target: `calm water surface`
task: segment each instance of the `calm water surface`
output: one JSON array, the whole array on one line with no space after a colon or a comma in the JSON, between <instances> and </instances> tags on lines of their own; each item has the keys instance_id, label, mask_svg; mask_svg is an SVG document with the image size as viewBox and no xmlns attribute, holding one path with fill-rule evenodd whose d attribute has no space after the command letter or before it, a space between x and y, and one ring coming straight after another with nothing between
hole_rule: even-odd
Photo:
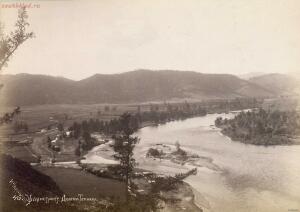
<instances>
[{"instance_id":1,"label":"calm water surface","mask_svg":"<svg viewBox=\"0 0 300 212\"><path fill-rule=\"evenodd\" d=\"M198 168L198 172L196 176L190 176L186 180L195 190L196 198L199 193L206 199L200 198L198 204L217 212L248 211L269 212L300 211L300 145L288 146L276 146L268 147L248 145L237 142L233 142L227 137L222 135L219 129L215 128L214 124L214 120L220 116L229 118L235 115L231 114L210 114L204 117L193 118L182 121L176 121L155 127L146 127L137 132L137 136L141 139L135 150L135 154L141 168L145 168L157 172L168 174L173 174L185 171L194 167L191 165L178 165L165 161L153 160L145 157L146 152L149 147L158 143L173 144L177 141L181 144L182 148L186 150L208 158L210 162Z\"/></svg>"}]
</instances>

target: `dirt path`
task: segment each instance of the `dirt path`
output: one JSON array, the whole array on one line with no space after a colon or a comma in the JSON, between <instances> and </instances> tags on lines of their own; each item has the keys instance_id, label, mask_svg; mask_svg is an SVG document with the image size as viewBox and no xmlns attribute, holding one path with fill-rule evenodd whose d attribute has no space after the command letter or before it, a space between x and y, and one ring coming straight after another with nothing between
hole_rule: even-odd
<instances>
[{"instance_id":1,"label":"dirt path","mask_svg":"<svg viewBox=\"0 0 300 212\"><path fill-rule=\"evenodd\" d=\"M47 148L49 147L45 146L47 145L45 142L43 137L39 136L40 137L35 137L32 142L31 147L35 155L40 155L41 157L41 163L47 163L47 164L51 162L51 160L54 156L53 152Z\"/></svg>"}]
</instances>

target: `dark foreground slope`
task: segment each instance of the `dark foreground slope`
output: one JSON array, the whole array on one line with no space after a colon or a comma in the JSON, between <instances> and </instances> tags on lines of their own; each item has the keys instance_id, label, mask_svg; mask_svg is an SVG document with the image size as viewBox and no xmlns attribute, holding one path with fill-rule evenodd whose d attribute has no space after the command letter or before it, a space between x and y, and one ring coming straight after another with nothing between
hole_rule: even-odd
<instances>
[{"instance_id":1,"label":"dark foreground slope","mask_svg":"<svg viewBox=\"0 0 300 212\"><path fill-rule=\"evenodd\" d=\"M37 171L31 167L28 163L12 157L12 156L1 154L1 171L0 180L1 184L0 201L0 212L17 211L19 212L24 211L45 211L45 210L49 211L60 208L59 206L54 204L36 204L32 203L27 206L26 205L27 202L20 199L29 197L25 195L32 195L32 197L52 197L62 195L62 192L51 178Z\"/></svg>"}]
</instances>

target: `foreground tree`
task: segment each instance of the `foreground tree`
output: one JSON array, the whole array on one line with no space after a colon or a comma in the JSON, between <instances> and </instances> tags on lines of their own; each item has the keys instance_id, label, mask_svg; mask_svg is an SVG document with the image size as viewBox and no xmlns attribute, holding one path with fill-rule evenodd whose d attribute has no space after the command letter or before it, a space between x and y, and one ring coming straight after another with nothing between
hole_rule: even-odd
<instances>
[{"instance_id":1,"label":"foreground tree","mask_svg":"<svg viewBox=\"0 0 300 212\"><path fill-rule=\"evenodd\" d=\"M28 20L27 22L28 17L26 9L25 8L20 8L18 12L18 17L17 21L15 25L15 30L8 35L5 35L3 31L3 27L0 28L0 72L3 68L3 67L7 65L7 63L18 47L23 43L30 38L34 36L33 32L27 32L27 29L29 25Z\"/></svg>"},{"instance_id":2,"label":"foreground tree","mask_svg":"<svg viewBox=\"0 0 300 212\"><path fill-rule=\"evenodd\" d=\"M139 139L131 135L134 133L134 129L131 125L131 115L128 113L126 113L121 116L120 121L121 124L120 128L121 130L120 134L115 136L115 140L114 151L117 153L113 156L120 162L119 170L121 175L125 183L126 187L126 200L128 201L130 193L132 193L134 186L132 182L133 170L136 165L136 161L133 157L133 150Z\"/></svg>"},{"instance_id":3,"label":"foreground tree","mask_svg":"<svg viewBox=\"0 0 300 212\"><path fill-rule=\"evenodd\" d=\"M28 16L25 7L24 8L20 8L18 12L18 18L16 23L15 26L16 27L14 31L9 34L11 35L5 35L3 31L3 25L4 24L0 23L0 73L11 57L18 47L28 39L33 37L35 33L31 32L27 32L27 28L29 25L28 21L27 23ZM20 107L16 107L14 111L11 113L7 113L2 117L0 117L0 124L11 122L16 115L20 114L20 111L21 113ZM0 87L0 91L3 86L1 83Z\"/></svg>"}]
</instances>

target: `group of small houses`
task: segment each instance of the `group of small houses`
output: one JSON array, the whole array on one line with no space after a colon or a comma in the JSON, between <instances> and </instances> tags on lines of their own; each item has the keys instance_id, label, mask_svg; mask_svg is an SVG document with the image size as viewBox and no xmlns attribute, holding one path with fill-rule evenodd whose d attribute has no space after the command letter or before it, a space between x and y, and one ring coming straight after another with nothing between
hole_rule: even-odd
<instances>
[{"instance_id":1,"label":"group of small houses","mask_svg":"<svg viewBox=\"0 0 300 212\"><path fill-rule=\"evenodd\" d=\"M58 132L58 133L53 140L53 138L51 138L48 134L47 139L48 147L55 151L59 152L61 149L59 143L60 142L64 142L63 139L63 138L67 138L71 137L72 131L66 131L61 132ZM46 132L48 131L44 129L40 132L44 133L42 132Z\"/></svg>"},{"instance_id":2,"label":"group of small houses","mask_svg":"<svg viewBox=\"0 0 300 212\"><path fill-rule=\"evenodd\" d=\"M57 129L52 129L52 134L51 136L48 134L47 139L48 148L52 149L53 151L60 152L61 150L61 146L64 142L64 139L73 137L73 131L60 131ZM109 141L108 139L104 139L102 135L94 135L93 137L100 143L105 143ZM82 152L82 144L80 139L79 142L79 151ZM49 133L49 130L43 129L42 128L41 133L47 133Z\"/></svg>"}]
</instances>

